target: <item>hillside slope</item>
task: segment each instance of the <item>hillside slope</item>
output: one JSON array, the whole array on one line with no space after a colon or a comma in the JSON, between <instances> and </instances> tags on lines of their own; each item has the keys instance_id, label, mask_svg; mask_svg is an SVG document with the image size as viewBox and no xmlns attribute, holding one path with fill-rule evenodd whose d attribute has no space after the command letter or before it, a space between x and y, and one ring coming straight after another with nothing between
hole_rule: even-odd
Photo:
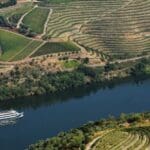
<instances>
[{"instance_id":1,"label":"hillside slope","mask_svg":"<svg viewBox=\"0 0 150 150\"><path fill-rule=\"evenodd\" d=\"M48 24L47 32L47 36L51 38L62 38L73 40L78 43L84 47L88 50L96 51L98 53L107 57L107 59L125 59L131 57L135 57L149 54L150 50L150 8L149 10L150 4L150 0L122 0L118 1L114 0L105 1L105 0L100 1L96 0L92 1L76 1L68 3L52 4L48 5L53 9L53 13L50 20Z\"/></svg>"},{"instance_id":2,"label":"hillside slope","mask_svg":"<svg viewBox=\"0 0 150 150\"><path fill-rule=\"evenodd\" d=\"M150 148L150 113L144 113L140 114L136 113L138 114L127 114L129 115L122 114L119 119L115 119L114 117L110 117L110 118L106 120L102 120L94 122L91 122L79 128L75 129L73 129L67 132L63 132L59 134L55 137L48 139L44 141L40 141L37 143L29 147L29 150L48 150L46 149L55 150L108 150L128 150L126 149L135 150L149 150Z\"/></svg>"}]
</instances>

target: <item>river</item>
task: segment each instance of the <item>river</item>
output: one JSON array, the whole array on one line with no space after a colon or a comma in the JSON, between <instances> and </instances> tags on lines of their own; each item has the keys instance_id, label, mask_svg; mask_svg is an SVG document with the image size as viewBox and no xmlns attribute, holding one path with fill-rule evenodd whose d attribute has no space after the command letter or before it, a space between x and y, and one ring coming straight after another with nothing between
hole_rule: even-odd
<instances>
[{"instance_id":1,"label":"river","mask_svg":"<svg viewBox=\"0 0 150 150\"><path fill-rule=\"evenodd\" d=\"M142 112L150 110L150 80L147 80L142 83L138 84L132 83L128 83L120 84L116 86L112 86L109 88L101 89L96 86L93 86L85 88L79 88L75 90L72 90L61 93L54 96L50 95L23 98L4 102L5 103L0 103L0 109L15 109L20 112L24 111L24 117L18 120L16 124L4 126L0 126L0 150L22 150L26 148L31 144L36 142L41 139L45 139L49 137L55 136L59 132L68 130L72 128L78 127L83 124L89 122L87 121L92 121L107 117L110 115L118 116L121 113Z\"/></svg>"}]
</instances>

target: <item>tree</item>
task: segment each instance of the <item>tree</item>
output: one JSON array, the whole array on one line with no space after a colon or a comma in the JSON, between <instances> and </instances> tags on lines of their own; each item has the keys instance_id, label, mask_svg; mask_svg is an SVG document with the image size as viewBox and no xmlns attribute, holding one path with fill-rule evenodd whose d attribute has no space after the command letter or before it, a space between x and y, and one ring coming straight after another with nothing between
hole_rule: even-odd
<instances>
[{"instance_id":1,"label":"tree","mask_svg":"<svg viewBox=\"0 0 150 150\"><path fill-rule=\"evenodd\" d=\"M9 27L10 26L6 19L2 16L0 16L0 26L3 27Z\"/></svg>"},{"instance_id":2,"label":"tree","mask_svg":"<svg viewBox=\"0 0 150 150\"><path fill-rule=\"evenodd\" d=\"M110 72L108 71L114 70L115 66L115 64L107 63L104 68L105 70L105 72Z\"/></svg>"},{"instance_id":3,"label":"tree","mask_svg":"<svg viewBox=\"0 0 150 150\"><path fill-rule=\"evenodd\" d=\"M87 57L83 59L83 63L86 64L90 63L89 62L89 58Z\"/></svg>"}]
</instances>

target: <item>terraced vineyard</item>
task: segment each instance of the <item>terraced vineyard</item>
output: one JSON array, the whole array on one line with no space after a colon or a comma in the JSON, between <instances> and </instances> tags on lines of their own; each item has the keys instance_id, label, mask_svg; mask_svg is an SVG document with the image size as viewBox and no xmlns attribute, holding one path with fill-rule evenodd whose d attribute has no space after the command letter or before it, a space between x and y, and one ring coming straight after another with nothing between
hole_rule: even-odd
<instances>
[{"instance_id":1,"label":"terraced vineyard","mask_svg":"<svg viewBox=\"0 0 150 150\"><path fill-rule=\"evenodd\" d=\"M51 38L51 37L56 38L60 37L61 38L68 38L91 50L98 52L101 54L105 54L108 58L113 59L125 59L131 57L135 57L143 55L150 54L150 8L150 0L122 0L118 1L114 0L105 1L105 0L100 1L96 0L90 1L78 1L61 4L52 4L49 6L53 9L53 13L50 20L48 24L47 32L47 36Z\"/></svg>"},{"instance_id":2,"label":"terraced vineyard","mask_svg":"<svg viewBox=\"0 0 150 150\"><path fill-rule=\"evenodd\" d=\"M96 0L89 1L83 0L74 1L68 0L64 0L61 4L59 0L56 2L52 1L52 2L44 4L38 6L23 18L22 22L34 31L39 34L44 35L46 39L56 38L58 42L62 40L67 41L73 41L85 48L87 50L94 51L101 56L107 60L111 60L132 58L146 55L150 55L150 9L149 11L150 4L150 0L110 0L111 1L101 0L102 1ZM25 7L20 4L15 8L9 9L11 10L4 9L0 14L10 21L17 25L17 21L24 14L32 9L33 5L27 2ZM48 52L41 52L37 54L45 54L50 53L46 50ZM55 50L59 52L62 50ZM18 60L15 57L14 60ZM11 18L16 17L15 19ZM12 22L15 20L16 22ZM19 58L23 58L22 56Z\"/></svg>"},{"instance_id":3,"label":"terraced vineyard","mask_svg":"<svg viewBox=\"0 0 150 150\"><path fill-rule=\"evenodd\" d=\"M150 0L40 0L38 1L34 0L28 1L21 0L18 4L6 8L0 9L0 71L1 77L0 96L0 100L11 99L24 96L37 95L49 93L53 95L58 92L89 85L92 83L98 84L102 88L111 87L125 79L125 81L129 78L146 78L150 76ZM62 132L56 136L49 139L43 140L29 146L29 150L150 150L150 112L145 113L129 114L127 115L123 114L118 118L110 117L110 118L88 123L80 127L66 132ZM8 0L2 0L3 3Z\"/></svg>"},{"instance_id":4,"label":"terraced vineyard","mask_svg":"<svg viewBox=\"0 0 150 150\"><path fill-rule=\"evenodd\" d=\"M56 5L58 4L53 4L49 5L53 8L53 13L51 19L49 23L48 32L49 35L53 37L59 37L57 36L63 37L64 33L73 34L71 33L76 31L77 28L77 34L79 29L81 25L90 20L97 19L104 13L108 11L114 10L119 7L122 6L120 5L126 1L124 0L119 1L121 2L117 2L114 0L113 1L114 4L112 6L112 0L110 1L79 1L71 2L67 4L62 4Z\"/></svg>"},{"instance_id":5,"label":"terraced vineyard","mask_svg":"<svg viewBox=\"0 0 150 150\"><path fill-rule=\"evenodd\" d=\"M106 134L102 135L102 137L95 141L92 146L87 148L87 150L89 149L92 150L127 150L127 149L134 150L149 150L150 148L150 127L144 126L146 127L138 127L126 129L120 130L115 130L111 131Z\"/></svg>"},{"instance_id":6,"label":"terraced vineyard","mask_svg":"<svg viewBox=\"0 0 150 150\"><path fill-rule=\"evenodd\" d=\"M30 28L33 31L41 35L36 36L41 39L48 40L43 42L54 41L59 41L58 46L55 45L53 48L54 43L49 44L46 44L33 55L31 56L37 56L50 53L55 53L59 52L68 51L60 48L61 43L60 41L72 41L76 43L79 47L84 49L88 51L92 51L96 52L101 57L104 62L119 59L125 59L143 56L150 55L150 0L100 0L75 0L77 1L65 0L61 1L57 0L58 1L50 1L47 3L42 2L37 4L27 3L24 6L20 4L20 5L11 8L10 10L6 9L0 10L0 14L7 20L15 25L19 22L19 19L23 16L22 22ZM23 59L24 57L19 55L25 55L22 53L18 54L19 59ZM10 60L19 60L14 57ZM29 54L29 50L27 46L28 51L26 55ZM73 49L70 51L74 51L74 47Z\"/></svg>"}]
</instances>

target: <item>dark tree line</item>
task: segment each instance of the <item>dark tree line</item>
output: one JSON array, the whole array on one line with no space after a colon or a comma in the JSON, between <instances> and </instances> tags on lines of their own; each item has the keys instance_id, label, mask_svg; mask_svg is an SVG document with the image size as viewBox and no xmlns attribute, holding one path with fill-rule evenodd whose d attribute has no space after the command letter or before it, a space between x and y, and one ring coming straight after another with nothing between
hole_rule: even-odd
<instances>
[{"instance_id":1,"label":"dark tree line","mask_svg":"<svg viewBox=\"0 0 150 150\"><path fill-rule=\"evenodd\" d=\"M14 5L18 2L15 0L7 0L9 1L2 3L1 1L0 4L0 8L2 8Z\"/></svg>"},{"instance_id":2,"label":"dark tree line","mask_svg":"<svg viewBox=\"0 0 150 150\"><path fill-rule=\"evenodd\" d=\"M0 26L3 27L10 27L10 26L7 20L2 16L0 16Z\"/></svg>"}]
</instances>

